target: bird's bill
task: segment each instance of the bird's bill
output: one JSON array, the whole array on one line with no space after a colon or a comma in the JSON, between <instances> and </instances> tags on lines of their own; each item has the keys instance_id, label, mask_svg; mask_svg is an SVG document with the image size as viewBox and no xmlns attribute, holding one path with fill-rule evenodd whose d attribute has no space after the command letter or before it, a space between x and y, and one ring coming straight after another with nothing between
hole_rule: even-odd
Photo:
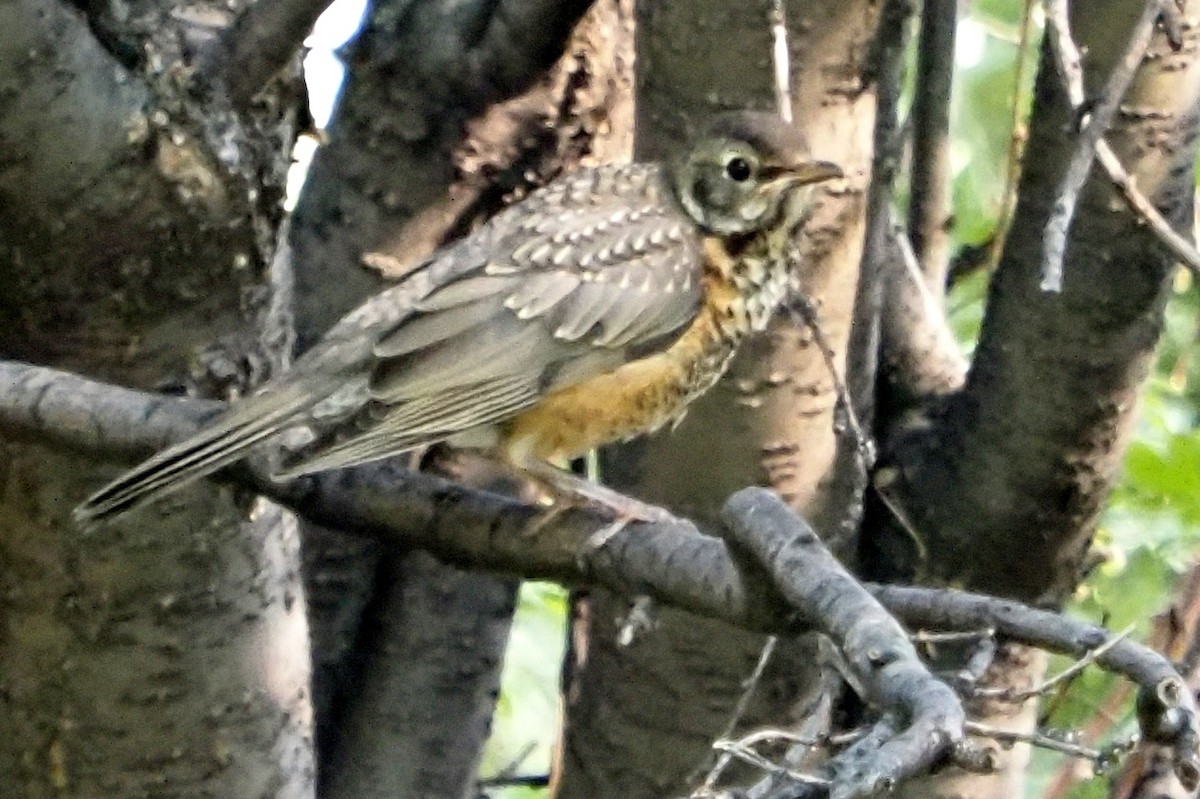
<instances>
[{"instance_id":1,"label":"bird's bill","mask_svg":"<svg viewBox=\"0 0 1200 799\"><path fill-rule=\"evenodd\" d=\"M785 165L765 167L763 171L771 184L777 187L809 185L833 179L844 177L844 172L838 165L827 161L813 160L811 161L802 161Z\"/></svg>"},{"instance_id":2,"label":"bird's bill","mask_svg":"<svg viewBox=\"0 0 1200 799\"><path fill-rule=\"evenodd\" d=\"M803 162L787 170L793 182L802 185L817 183L833 179L844 178L844 171L836 164L825 161L815 160Z\"/></svg>"}]
</instances>

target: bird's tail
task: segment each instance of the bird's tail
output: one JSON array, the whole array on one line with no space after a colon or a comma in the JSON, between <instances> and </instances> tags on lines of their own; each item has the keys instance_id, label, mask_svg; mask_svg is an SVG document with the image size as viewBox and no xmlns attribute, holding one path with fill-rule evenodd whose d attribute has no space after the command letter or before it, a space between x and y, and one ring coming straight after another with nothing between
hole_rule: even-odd
<instances>
[{"instance_id":1,"label":"bird's tail","mask_svg":"<svg viewBox=\"0 0 1200 799\"><path fill-rule=\"evenodd\" d=\"M269 391L249 397L233 405L230 410L193 436L155 455L95 493L76 508L73 515L77 522L87 525L109 518L201 478L239 459L252 447L280 430L293 417L315 404L324 396L298 381L273 387Z\"/></svg>"}]
</instances>

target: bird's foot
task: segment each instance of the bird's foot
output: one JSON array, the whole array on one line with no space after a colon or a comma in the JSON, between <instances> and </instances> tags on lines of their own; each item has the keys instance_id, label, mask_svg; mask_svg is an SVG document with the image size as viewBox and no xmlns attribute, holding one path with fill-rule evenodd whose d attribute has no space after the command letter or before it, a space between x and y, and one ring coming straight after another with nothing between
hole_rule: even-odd
<instances>
[{"instance_id":1,"label":"bird's foot","mask_svg":"<svg viewBox=\"0 0 1200 799\"><path fill-rule=\"evenodd\" d=\"M555 506L594 508L611 512L616 518L611 526L619 524L614 533L630 523L638 522L655 523L671 523L676 518L663 508L646 503L589 480L540 462L524 466L525 471L551 491Z\"/></svg>"}]
</instances>

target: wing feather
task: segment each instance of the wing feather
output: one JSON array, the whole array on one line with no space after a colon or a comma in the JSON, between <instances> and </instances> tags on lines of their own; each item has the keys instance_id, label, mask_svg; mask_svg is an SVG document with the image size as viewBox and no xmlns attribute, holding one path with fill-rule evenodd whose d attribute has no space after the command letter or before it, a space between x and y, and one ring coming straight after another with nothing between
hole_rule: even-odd
<instances>
[{"instance_id":1,"label":"wing feather","mask_svg":"<svg viewBox=\"0 0 1200 799\"><path fill-rule=\"evenodd\" d=\"M434 443L458 432L501 420L533 404L538 397L538 385L527 377L511 376L462 387L435 397L428 397L389 408L382 421L360 434L315 452L311 456L279 473L280 479L289 479L305 474L367 463L396 455L426 444Z\"/></svg>"}]
</instances>

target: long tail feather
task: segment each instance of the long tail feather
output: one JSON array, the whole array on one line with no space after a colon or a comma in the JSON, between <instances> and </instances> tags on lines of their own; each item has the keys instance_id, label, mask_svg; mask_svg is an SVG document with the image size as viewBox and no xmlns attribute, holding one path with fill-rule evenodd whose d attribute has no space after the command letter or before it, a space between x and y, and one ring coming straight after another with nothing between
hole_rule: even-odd
<instances>
[{"instance_id":1,"label":"long tail feather","mask_svg":"<svg viewBox=\"0 0 1200 799\"><path fill-rule=\"evenodd\" d=\"M299 384L285 384L265 393L250 397L236 404L224 415L192 437L155 455L95 493L74 510L74 517L81 524L91 524L113 516L195 481L239 459L252 447L280 430L289 419L319 401L323 395Z\"/></svg>"}]
</instances>

